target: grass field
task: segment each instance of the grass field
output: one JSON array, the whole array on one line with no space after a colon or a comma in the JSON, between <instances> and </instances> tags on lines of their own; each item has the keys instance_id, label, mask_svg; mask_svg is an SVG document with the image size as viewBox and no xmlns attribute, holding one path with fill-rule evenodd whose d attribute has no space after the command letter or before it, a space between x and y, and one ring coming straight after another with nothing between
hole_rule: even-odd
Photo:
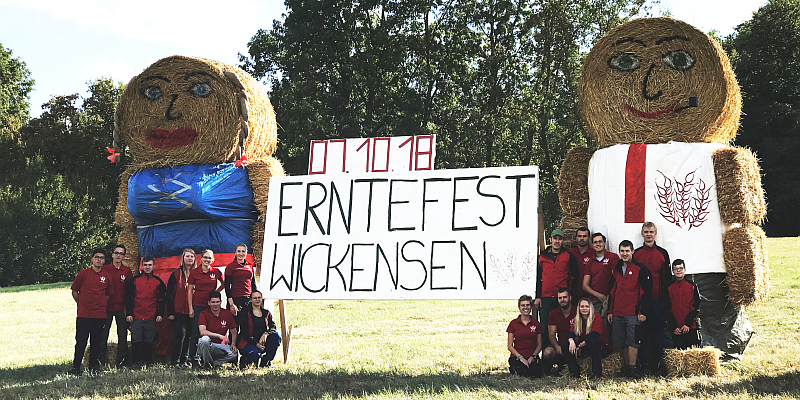
<instances>
[{"instance_id":1,"label":"grass field","mask_svg":"<svg viewBox=\"0 0 800 400\"><path fill-rule=\"evenodd\" d=\"M96 399L185 398L202 399L243 398L290 399L400 399L404 398L469 399L587 399L658 399L789 399L800 398L800 262L796 259L800 238L768 239L772 284L771 298L764 304L747 309L756 333L746 351L744 361L726 367L721 377L706 377L645 379L634 383L614 377L591 383L565 377L528 380L508 375L505 326L518 314L515 301L287 301L287 315L294 326L291 363L274 362L272 369L240 371L228 367L216 372L196 372L155 366L143 371L108 371L99 376L72 377L66 374L74 346L75 307L67 283L0 289L0 304L6 306L0 317L0 398L85 398Z\"/></svg>"}]
</instances>

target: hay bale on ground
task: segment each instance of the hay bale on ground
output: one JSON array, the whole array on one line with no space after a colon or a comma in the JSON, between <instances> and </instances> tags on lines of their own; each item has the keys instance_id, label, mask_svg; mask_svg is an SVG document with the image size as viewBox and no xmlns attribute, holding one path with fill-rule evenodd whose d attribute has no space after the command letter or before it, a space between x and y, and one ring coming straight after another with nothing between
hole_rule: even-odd
<instances>
[{"instance_id":1,"label":"hay bale on ground","mask_svg":"<svg viewBox=\"0 0 800 400\"><path fill-rule=\"evenodd\" d=\"M593 152L585 146L577 146L570 150L562 163L559 175L558 185L559 203L565 215L585 215L588 209L589 200L588 181L588 168Z\"/></svg>"},{"instance_id":2,"label":"hay bale on ground","mask_svg":"<svg viewBox=\"0 0 800 400\"><path fill-rule=\"evenodd\" d=\"M564 233L564 237L563 248L570 249L577 246L576 237L576 230L581 227L586 227L588 223L585 214L578 216L565 216L559 225L559 227Z\"/></svg>"},{"instance_id":3,"label":"hay bale on ground","mask_svg":"<svg viewBox=\"0 0 800 400\"><path fill-rule=\"evenodd\" d=\"M769 292L769 273L766 250L766 237L764 231L759 227L753 224L742 227L732 228L723 234L723 255L725 266L727 272L728 298L734 304L747 306L765 300Z\"/></svg>"},{"instance_id":4,"label":"hay bale on ground","mask_svg":"<svg viewBox=\"0 0 800 400\"><path fill-rule=\"evenodd\" d=\"M604 377L610 377L618 371L620 370L622 361L619 351L614 351L607 357L603 359L602 364ZM578 358L578 364L581 369L582 375L587 376L591 374L591 357Z\"/></svg>"},{"instance_id":5,"label":"hay bale on ground","mask_svg":"<svg viewBox=\"0 0 800 400\"><path fill-rule=\"evenodd\" d=\"M684 350L672 349L665 350L665 358L664 362L668 376L674 377L700 375L717 376L720 372L720 364L719 360L722 353L721 350L711 346L707 346L702 348L692 348Z\"/></svg>"},{"instance_id":6,"label":"hay bale on ground","mask_svg":"<svg viewBox=\"0 0 800 400\"><path fill-rule=\"evenodd\" d=\"M727 147L715 151L712 155L715 173L716 189L722 221L728 225L735 224L746 225L763 222L766 212L766 204L761 183L761 175L758 160L750 150L738 147Z\"/></svg>"}]
</instances>

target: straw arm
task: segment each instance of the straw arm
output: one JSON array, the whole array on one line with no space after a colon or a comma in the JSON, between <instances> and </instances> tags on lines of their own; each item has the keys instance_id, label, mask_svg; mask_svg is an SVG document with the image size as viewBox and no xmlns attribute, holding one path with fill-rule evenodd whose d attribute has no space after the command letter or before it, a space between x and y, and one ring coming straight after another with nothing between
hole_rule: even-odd
<instances>
[{"instance_id":1,"label":"straw arm","mask_svg":"<svg viewBox=\"0 0 800 400\"><path fill-rule=\"evenodd\" d=\"M269 179L274 176L284 176L285 174L280 161L271 156L267 156L253 160L248 160L247 169L248 175L254 195L254 202L259 214L258 220L254 224L252 228L252 235L254 266L256 276L260 278L260 273L261 259L264 235L266 210L269 190Z\"/></svg>"},{"instance_id":2,"label":"straw arm","mask_svg":"<svg viewBox=\"0 0 800 400\"><path fill-rule=\"evenodd\" d=\"M570 216L581 216L585 215L588 209L589 200L588 181L588 175L589 165L593 152L585 146L576 146L568 152L561 167L558 182L559 201L564 214Z\"/></svg>"},{"instance_id":3,"label":"straw arm","mask_svg":"<svg viewBox=\"0 0 800 400\"><path fill-rule=\"evenodd\" d=\"M730 225L738 224L744 226L751 224L761 224L766 214L766 203L763 189L761 185L761 173L756 156L749 149L738 147L725 147L715 151L712 155L720 213L723 223Z\"/></svg>"}]
</instances>

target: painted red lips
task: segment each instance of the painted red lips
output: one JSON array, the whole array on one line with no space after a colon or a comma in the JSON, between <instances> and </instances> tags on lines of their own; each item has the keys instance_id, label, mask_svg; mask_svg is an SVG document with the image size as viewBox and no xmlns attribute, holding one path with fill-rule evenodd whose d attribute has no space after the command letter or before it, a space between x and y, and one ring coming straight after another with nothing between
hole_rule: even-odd
<instances>
[{"instance_id":1,"label":"painted red lips","mask_svg":"<svg viewBox=\"0 0 800 400\"><path fill-rule=\"evenodd\" d=\"M186 146L192 144L196 139L198 135L196 130L189 128L179 128L174 130L158 129L152 129L147 132L147 140L150 147L155 149L170 148L176 148Z\"/></svg>"},{"instance_id":2,"label":"painted red lips","mask_svg":"<svg viewBox=\"0 0 800 400\"><path fill-rule=\"evenodd\" d=\"M644 119L653 119L657 117L674 111L681 107L678 105L674 105L664 109L648 112L641 111L627 104L623 104L623 108L630 113L635 116Z\"/></svg>"}]
</instances>

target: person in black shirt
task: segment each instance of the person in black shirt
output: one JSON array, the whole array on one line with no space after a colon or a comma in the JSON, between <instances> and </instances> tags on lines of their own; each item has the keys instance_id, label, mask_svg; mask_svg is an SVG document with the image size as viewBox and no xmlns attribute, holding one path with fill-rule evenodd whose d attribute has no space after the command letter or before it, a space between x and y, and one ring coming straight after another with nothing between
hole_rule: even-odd
<instances>
[{"instance_id":1,"label":"person in black shirt","mask_svg":"<svg viewBox=\"0 0 800 400\"><path fill-rule=\"evenodd\" d=\"M281 342L281 336L276 330L276 326L271 313L262 307L263 303L262 293L257 290L253 290L250 295L250 306L241 311L243 315L238 345L241 354L240 367L244 368L250 365L254 365L262 367L269 367Z\"/></svg>"}]
</instances>

